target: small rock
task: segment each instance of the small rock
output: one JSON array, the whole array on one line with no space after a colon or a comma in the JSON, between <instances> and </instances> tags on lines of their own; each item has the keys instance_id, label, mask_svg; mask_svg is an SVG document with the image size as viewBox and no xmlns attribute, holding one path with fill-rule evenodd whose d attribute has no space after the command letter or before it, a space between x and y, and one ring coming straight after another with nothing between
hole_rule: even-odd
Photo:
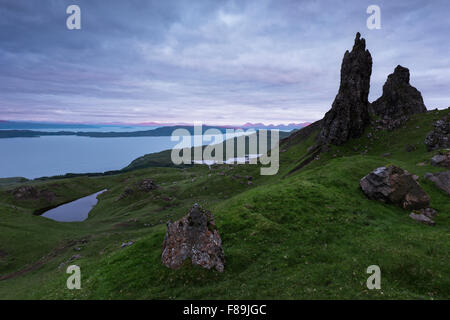
<instances>
[{"instance_id":1,"label":"small rock","mask_svg":"<svg viewBox=\"0 0 450 320\"><path fill-rule=\"evenodd\" d=\"M409 216L412 219L425 224L433 226L435 225L435 222L431 219L425 215L423 214L417 214L412 212Z\"/></svg>"},{"instance_id":2,"label":"small rock","mask_svg":"<svg viewBox=\"0 0 450 320\"><path fill-rule=\"evenodd\" d=\"M416 146L408 144L405 148L407 152L412 152L416 150L417 149Z\"/></svg>"},{"instance_id":3,"label":"small rock","mask_svg":"<svg viewBox=\"0 0 450 320\"><path fill-rule=\"evenodd\" d=\"M419 166L424 166L427 164L424 162L420 162L415 165Z\"/></svg>"},{"instance_id":4,"label":"small rock","mask_svg":"<svg viewBox=\"0 0 450 320\"><path fill-rule=\"evenodd\" d=\"M432 157L430 161L430 164L434 166L438 166L443 167L450 168L450 153L446 153L448 154L439 154Z\"/></svg>"},{"instance_id":5,"label":"small rock","mask_svg":"<svg viewBox=\"0 0 450 320\"><path fill-rule=\"evenodd\" d=\"M419 214L423 214L429 218L432 219L437 215L437 211L435 209L429 208L424 208L426 209L422 209L414 211L414 213Z\"/></svg>"},{"instance_id":6,"label":"small rock","mask_svg":"<svg viewBox=\"0 0 450 320\"><path fill-rule=\"evenodd\" d=\"M124 242L121 244L121 248L124 248L130 246L134 244L134 241L130 241L128 242Z\"/></svg>"},{"instance_id":7,"label":"small rock","mask_svg":"<svg viewBox=\"0 0 450 320\"><path fill-rule=\"evenodd\" d=\"M77 255L73 255L68 261L69 262L71 262L78 259L82 258L83 257L79 254L75 254Z\"/></svg>"}]
</instances>

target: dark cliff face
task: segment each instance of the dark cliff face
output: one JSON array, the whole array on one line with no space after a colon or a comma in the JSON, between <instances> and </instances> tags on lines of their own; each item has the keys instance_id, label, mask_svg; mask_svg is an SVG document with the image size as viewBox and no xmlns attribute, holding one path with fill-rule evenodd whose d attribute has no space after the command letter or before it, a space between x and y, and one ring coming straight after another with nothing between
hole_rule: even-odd
<instances>
[{"instance_id":1,"label":"dark cliff face","mask_svg":"<svg viewBox=\"0 0 450 320\"><path fill-rule=\"evenodd\" d=\"M383 93L381 97L371 104L371 110L374 114L384 118L395 120L404 118L406 120L411 114L423 113L427 111L421 93L417 89L410 85L410 73L408 69L399 65L395 68L394 73L389 75L386 82L383 87Z\"/></svg>"},{"instance_id":2,"label":"dark cliff face","mask_svg":"<svg viewBox=\"0 0 450 320\"><path fill-rule=\"evenodd\" d=\"M369 105L368 98L370 86L370 78L372 70L372 58L370 53L366 48L365 39L361 38L360 33L357 33L354 45L351 52L346 51L343 60L341 68L341 81L339 91L332 105L332 107L326 114L323 120L321 131L318 137L319 141L324 144L332 144L339 145L344 143L351 138L358 137L362 135L366 126L369 124L370 120L368 110Z\"/></svg>"}]
</instances>

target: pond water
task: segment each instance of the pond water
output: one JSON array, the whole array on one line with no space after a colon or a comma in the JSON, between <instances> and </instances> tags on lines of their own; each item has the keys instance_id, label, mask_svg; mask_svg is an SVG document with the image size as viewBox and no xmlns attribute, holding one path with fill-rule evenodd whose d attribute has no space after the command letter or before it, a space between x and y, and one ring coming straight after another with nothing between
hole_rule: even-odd
<instances>
[{"instance_id":1,"label":"pond water","mask_svg":"<svg viewBox=\"0 0 450 320\"><path fill-rule=\"evenodd\" d=\"M57 221L62 222L70 222L83 221L87 219L90 211L98 203L97 196L106 191L106 189L96 193L59 206L45 212L41 216Z\"/></svg>"}]
</instances>

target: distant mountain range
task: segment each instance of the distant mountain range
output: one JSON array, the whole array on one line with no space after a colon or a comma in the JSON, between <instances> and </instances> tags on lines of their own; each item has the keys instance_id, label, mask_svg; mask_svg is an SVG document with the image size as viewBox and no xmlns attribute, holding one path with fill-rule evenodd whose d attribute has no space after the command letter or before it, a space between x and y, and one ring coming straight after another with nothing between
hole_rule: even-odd
<instances>
[{"instance_id":1,"label":"distant mountain range","mask_svg":"<svg viewBox=\"0 0 450 320\"><path fill-rule=\"evenodd\" d=\"M10 121L0 120L0 130L24 130L65 129L89 129L109 127L176 127L180 126L185 127L191 127L193 123L170 123L146 122L134 124L126 123L100 123L96 124L76 123L59 123L43 122L21 121ZM310 124L309 122L305 122L301 123L280 124L276 125L272 124L266 125L262 123L246 123L240 126L238 125L207 125L207 127L224 128L242 128L246 129L250 128L259 129L271 129L290 130L302 128Z\"/></svg>"},{"instance_id":2,"label":"distant mountain range","mask_svg":"<svg viewBox=\"0 0 450 320\"><path fill-rule=\"evenodd\" d=\"M25 130L0 130L0 138L29 138L45 136L78 136L98 138L130 137L140 137L163 136L171 136L174 130L179 129L186 129L192 136L194 133L194 126L168 126L166 127L159 127L155 129L129 132L117 132L75 131L47 131ZM203 133L209 129L216 129L223 133L225 133L228 128L222 127L202 126ZM255 128L255 130L260 130L260 128ZM286 133L282 131L279 133Z\"/></svg>"},{"instance_id":3,"label":"distant mountain range","mask_svg":"<svg viewBox=\"0 0 450 320\"><path fill-rule=\"evenodd\" d=\"M262 123L245 123L242 127L242 128L246 128L267 129L272 129L289 130L302 128L307 126L312 123L308 122L304 122L302 123L290 123L286 125L282 124L276 125L273 124L265 125Z\"/></svg>"}]
</instances>

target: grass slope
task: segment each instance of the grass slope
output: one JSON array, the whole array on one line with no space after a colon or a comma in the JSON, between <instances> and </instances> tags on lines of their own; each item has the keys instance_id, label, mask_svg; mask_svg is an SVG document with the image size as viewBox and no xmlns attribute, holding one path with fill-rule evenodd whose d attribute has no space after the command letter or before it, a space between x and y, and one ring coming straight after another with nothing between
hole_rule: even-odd
<instances>
[{"instance_id":1,"label":"grass slope","mask_svg":"<svg viewBox=\"0 0 450 320\"><path fill-rule=\"evenodd\" d=\"M428 165L433 152L426 152L423 141L433 122L449 111L443 110L415 116L403 128L393 131L376 131L369 127L362 138L353 140L341 147L334 147L300 170L290 174L314 142L314 134L293 143L280 154L281 160L280 172L274 176L259 176L259 166L240 165L236 166L195 166L187 168L148 168L111 176L58 180L60 201L88 194L106 187L109 191L99 196L99 202L84 223L58 223L31 214L32 203L18 203L0 190L0 276L26 270L22 274L0 282L0 298L55 299L332 299L340 298L374 299L450 299L450 271L448 267L450 248L450 198L423 177L424 173L444 170ZM189 262L176 272L163 266L160 259L166 221L177 219L184 215L195 201L213 212L222 238L226 259L224 274L192 266ZM434 228L415 222L408 217L409 212L396 207L367 199L359 188L359 180L372 169L387 164L395 164L419 176L419 181L431 198L431 206L439 211ZM82 290L67 290L65 269L68 264L79 264L82 274ZM377 264L382 271L381 291L366 289L367 266ZM149 194L137 190L136 184L144 178L151 178L161 187ZM126 187L135 190L131 197L118 200ZM52 180L38 183L38 188L51 188ZM120 248L121 243L130 240L136 241L131 247ZM82 259L66 263L73 254L82 254ZM404 150L408 143L418 148L410 153ZM253 184L248 186L245 175L253 176Z\"/></svg>"}]
</instances>

